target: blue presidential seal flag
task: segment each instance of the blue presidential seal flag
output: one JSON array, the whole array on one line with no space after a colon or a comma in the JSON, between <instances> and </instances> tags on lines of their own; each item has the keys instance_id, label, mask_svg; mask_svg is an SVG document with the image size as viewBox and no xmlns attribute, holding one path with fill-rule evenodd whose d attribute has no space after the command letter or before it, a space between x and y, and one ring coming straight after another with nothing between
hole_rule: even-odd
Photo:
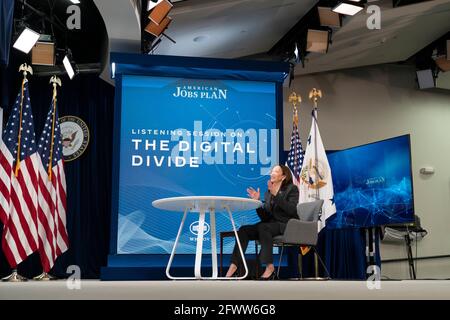
<instances>
[{"instance_id":1,"label":"blue presidential seal flag","mask_svg":"<svg viewBox=\"0 0 450 320\"><path fill-rule=\"evenodd\" d=\"M77 117L73 116L64 116L59 119L61 129L63 150L63 154L65 162L74 160L80 157L85 151L89 143L90 136L88 127L85 122L81 119Z\"/></svg>"}]
</instances>

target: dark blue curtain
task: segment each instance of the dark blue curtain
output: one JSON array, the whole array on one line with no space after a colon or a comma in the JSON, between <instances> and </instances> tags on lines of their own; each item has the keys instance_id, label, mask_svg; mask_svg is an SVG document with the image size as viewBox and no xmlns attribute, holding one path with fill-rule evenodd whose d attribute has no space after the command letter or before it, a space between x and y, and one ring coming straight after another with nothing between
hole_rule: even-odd
<instances>
[{"instance_id":1,"label":"dark blue curtain","mask_svg":"<svg viewBox=\"0 0 450 320\"><path fill-rule=\"evenodd\" d=\"M77 265L81 268L82 278L98 278L100 273L100 267L106 265L106 259L109 247L110 207L113 111L114 105L114 88L102 80L96 75L78 75L71 81L66 77L62 77L63 85L58 94L59 116L70 115L79 117L88 125L90 133L90 140L88 148L82 156L76 160L66 163L65 170L67 185L67 227L69 235L70 249L58 259L52 273L60 277L65 277L67 266L72 265ZM48 77L43 78L29 77L30 83L30 93L35 122L36 134L40 135L50 103L52 91ZM39 255L35 253L19 266L19 272L28 277L36 276L42 272L40 264ZM21 76L17 73L15 78L10 80L10 98L17 95L20 86ZM11 271L0 249L0 276L6 275ZM10 110L5 109L5 122Z\"/></svg>"},{"instance_id":2,"label":"dark blue curtain","mask_svg":"<svg viewBox=\"0 0 450 320\"><path fill-rule=\"evenodd\" d=\"M321 236L321 241L319 244L319 253L326 259L324 259L332 278L337 279L362 279L366 278L365 241L360 229L345 229L343 230L326 230Z\"/></svg>"},{"instance_id":3,"label":"dark blue curtain","mask_svg":"<svg viewBox=\"0 0 450 320\"><path fill-rule=\"evenodd\" d=\"M366 244L365 229L347 229L329 230L326 228L320 232L317 248L319 254L326 265L332 279L360 280L367 279L366 271L368 264L366 260ZM315 264L313 251L311 251L302 257L302 265L303 277L307 278L315 276ZM290 252L290 259L291 273L298 277L298 270L297 255L298 249ZM374 263L380 267L379 244L378 233L374 245L376 246ZM319 262L319 276L322 277L326 276Z\"/></svg>"},{"instance_id":4,"label":"dark blue curtain","mask_svg":"<svg viewBox=\"0 0 450 320\"><path fill-rule=\"evenodd\" d=\"M14 4L14 0L1 0L0 3L0 107L6 106L8 103L7 96L8 96L6 83L6 67L9 61L9 55L11 44L11 37L13 21Z\"/></svg>"},{"instance_id":5,"label":"dark blue curtain","mask_svg":"<svg viewBox=\"0 0 450 320\"><path fill-rule=\"evenodd\" d=\"M0 65L8 65L10 47L12 28L13 22L14 4L14 0L2 0L0 3Z\"/></svg>"}]
</instances>

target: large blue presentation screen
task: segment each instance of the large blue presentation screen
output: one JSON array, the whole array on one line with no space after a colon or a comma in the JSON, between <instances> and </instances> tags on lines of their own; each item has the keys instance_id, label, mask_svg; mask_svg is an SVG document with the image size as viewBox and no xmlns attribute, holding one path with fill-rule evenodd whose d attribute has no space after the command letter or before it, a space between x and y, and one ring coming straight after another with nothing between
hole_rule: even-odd
<instances>
[{"instance_id":1,"label":"large blue presentation screen","mask_svg":"<svg viewBox=\"0 0 450 320\"><path fill-rule=\"evenodd\" d=\"M246 196L246 187L266 189L267 174L271 167L278 163L278 131L276 127L276 83L232 80L212 80L123 75L121 97L119 194L117 248L117 254L161 254L170 253L180 224L182 213L163 211L152 207L152 201L166 197L202 195ZM198 214L191 213L188 217L177 249L177 253L195 253ZM234 216L238 226L258 222L256 212L241 212ZM231 230L231 223L225 213L218 213L216 221L218 231ZM208 223L204 237L204 249L210 249ZM231 252L233 242L225 244L225 252Z\"/></svg>"},{"instance_id":2,"label":"large blue presentation screen","mask_svg":"<svg viewBox=\"0 0 450 320\"><path fill-rule=\"evenodd\" d=\"M334 198L337 210L336 214L327 220L327 228L345 228L354 227L358 228L380 226L385 225L411 223L414 219L414 210L410 142L410 135L405 135L369 144L330 153L328 158L332 173L334 192Z\"/></svg>"}]
</instances>

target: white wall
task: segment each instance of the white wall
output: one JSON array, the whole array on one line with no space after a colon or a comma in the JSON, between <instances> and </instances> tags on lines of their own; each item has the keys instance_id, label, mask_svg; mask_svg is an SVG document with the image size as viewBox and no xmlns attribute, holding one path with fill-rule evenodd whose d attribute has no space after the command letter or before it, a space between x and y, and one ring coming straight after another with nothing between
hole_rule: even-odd
<instances>
[{"instance_id":1,"label":"white wall","mask_svg":"<svg viewBox=\"0 0 450 320\"><path fill-rule=\"evenodd\" d=\"M423 91L416 89L415 76L415 69L409 66L393 65L382 65L334 72L296 77L290 88L285 88L284 121L285 150L289 148L289 140L292 127L292 106L286 101L292 89L303 97L300 113L300 128L302 141L304 146L311 123L310 115L312 104L308 99L308 94L311 88L315 87L322 90L323 96L319 103L319 126L326 149L340 149L388 138L404 134L411 134L415 212L421 219L421 224L430 233L418 245L418 257L442 255L450 255L450 91L437 89L430 91ZM440 277L450 277L450 259L439 259L439 262L419 262L418 278L422 274L431 277L433 273ZM408 278L408 271L406 263L387 263L383 265L383 274L392 278ZM406 252L402 243L397 244L383 244L381 248L382 259L406 258ZM434 166L435 174L431 176L423 176L418 172L422 166Z\"/></svg>"}]
</instances>

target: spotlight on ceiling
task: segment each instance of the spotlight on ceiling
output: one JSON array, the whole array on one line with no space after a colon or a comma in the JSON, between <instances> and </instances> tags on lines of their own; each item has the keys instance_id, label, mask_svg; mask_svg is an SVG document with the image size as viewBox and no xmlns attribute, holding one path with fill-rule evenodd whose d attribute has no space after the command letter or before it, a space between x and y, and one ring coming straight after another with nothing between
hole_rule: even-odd
<instances>
[{"instance_id":1,"label":"spotlight on ceiling","mask_svg":"<svg viewBox=\"0 0 450 320\"><path fill-rule=\"evenodd\" d=\"M147 3L147 11L153 10L152 9L156 6L160 4L160 3L164 1L165 0L148 0ZM171 4L185 1L187 0L170 0Z\"/></svg>"},{"instance_id":2,"label":"spotlight on ceiling","mask_svg":"<svg viewBox=\"0 0 450 320\"><path fill-rule=\"evenodd\" d=\"M152 21L146 26L145 31L156 37L160 36L168 26L171 22L173 20L169 17L165 17L161 22L160 24L157 24Z\"/></svg>"},{"instance_id":3,"label":"spotlight on ceiling","mask_svg":"<svg viewBox=\"0 0 450 320\"><path fill-rule=\"evenodd\" d=\"M36 43L39 40L40 34L27 27L25 27L25 28L15 42L13 46L16 49L28 54L32 48Z\"/></svg>"},{"instance_id":4,"label":"spotlight on ceiling","mask_svg":"<svg viewBox=\"0 0 450 320\"><path fill-rule=\"evenodd\" d=\"M435 83L435 77L432 69L426 69L424 70L420 70L416 71L417 78L418 84L420 89L427 89L434 88L436 84Z\"/></svg>"},{"instance_id":5,"label":"spotlight on ceiling","mask_svg":"<svg viewBox=\"0 0 450 320\"><path fill-rule=\"evenodd\" d=\"M300 60L300 57L298 48L297 43L295 43L294 56L295 61L297 64Z\"/></svg>"},{"instance_id":6,"label":"spotlight on ceiling","mask_svg":"<svg viewBox=\"0 0 450 320\"><path fill-rule=\"evenodd\" d=\"M42 65L53 66L55 63L55 44L51 35L42 34L39 39L39 40L36 44L32 49L32 65Z\"/></svg>"},{"instance_id":7,"label":"spotlight on ceiling","mask_svg":"<svg viewBox=\"0 0 450 320\"><path fill-rule=\"evenodd\" d=\"M339 13L333 11L332 8L328 7L317 7L318 11L320 23L321 26L336 28L340 28L341 26L341 19Z\"/></svg>"},{"instance_id":8,"label":"spotlight on ceiling","mask_svg":"<svg viewBox=\"0 0 450 320\"><path fill-rule=\"evenodd\" d=\"M155 7L164 0L148 0L147 5L147 11L149 11L153 9Z\"/></svg>"},{"instance_id":9,"label":"spotlight on ceiling","mask_svg":"<svg viewBox=\"0 0 450 320\"><path fill-rule=\"evenodd\" d=\"M327 53L330 39L330 35L329 31L319 30L308 29L307 36L307 43L306 50L310 52Z\"/></svg>"},{"instance_id":10,"label":"spotlight on ceiling","mask_svg":"<svg viewBox=\"0 0 450 320\"><path fill-rule=\"evenodd\" d=\"M436 65L441 71L445 72L450 71L450 60L447 59L445 55L443 55L439 57L435 60Z\"/></svg>"},{"instance_id":11,"label":"spotlight on ceiling","mask_svg":"<svg viewBox=\"0 0 450 320\"><path fill-rule=\"evenodd\" d=\"M157 4L152 9L148 17L150 20L145 29L145 31L149 33L155 37L159 37L169 25L172 21L171 17L168 14L174 6L167 0L157 0Z\"/></svg>"},{"instance_id":12,"label":"spotlight on ceiling","mask_svg":"<svg viewBox=\"0 0 450 320\"><path fill-rule=\"evenodd\" d=\"M74 4L80 4L80 0L69 0Z\"/></svg>"},{"instance_id":13,"label":"spotlight on ceiling","mask_svg":"<svg viewBox=\"0 0 450 320\"><path fill-rule=\"evenodd\" d=\"M169 13L173 7L173 5L167 0L163 0L156 5L148 16L151 21L158 25L162 23Z\"/></svg>"},{"instance_id":14,"label":"spotlight on ceiling","mask_svg":"<svg viewBox=\"0 0 450 320\"><path fill-rule=\"evenodd\" d=\"M339 4L332 9L332 11L341 14L348 15L352 16L356 14L361 11L364 7L360 5L357 5L346 2L340 2Z\"/></svg>"},{"instance_id":15,"label":"spotlight on ceiling","mask_svg":"<svg viewBox=\"0 0 450 320\"><path fill-rule=\"evenodd\" d=\"M70 79L72 80L75 75L75 73L74 69L70 60L70 54L66 54L66 55L63 60L63 64L66 71Z\"/></svg>"}]
</instances>

